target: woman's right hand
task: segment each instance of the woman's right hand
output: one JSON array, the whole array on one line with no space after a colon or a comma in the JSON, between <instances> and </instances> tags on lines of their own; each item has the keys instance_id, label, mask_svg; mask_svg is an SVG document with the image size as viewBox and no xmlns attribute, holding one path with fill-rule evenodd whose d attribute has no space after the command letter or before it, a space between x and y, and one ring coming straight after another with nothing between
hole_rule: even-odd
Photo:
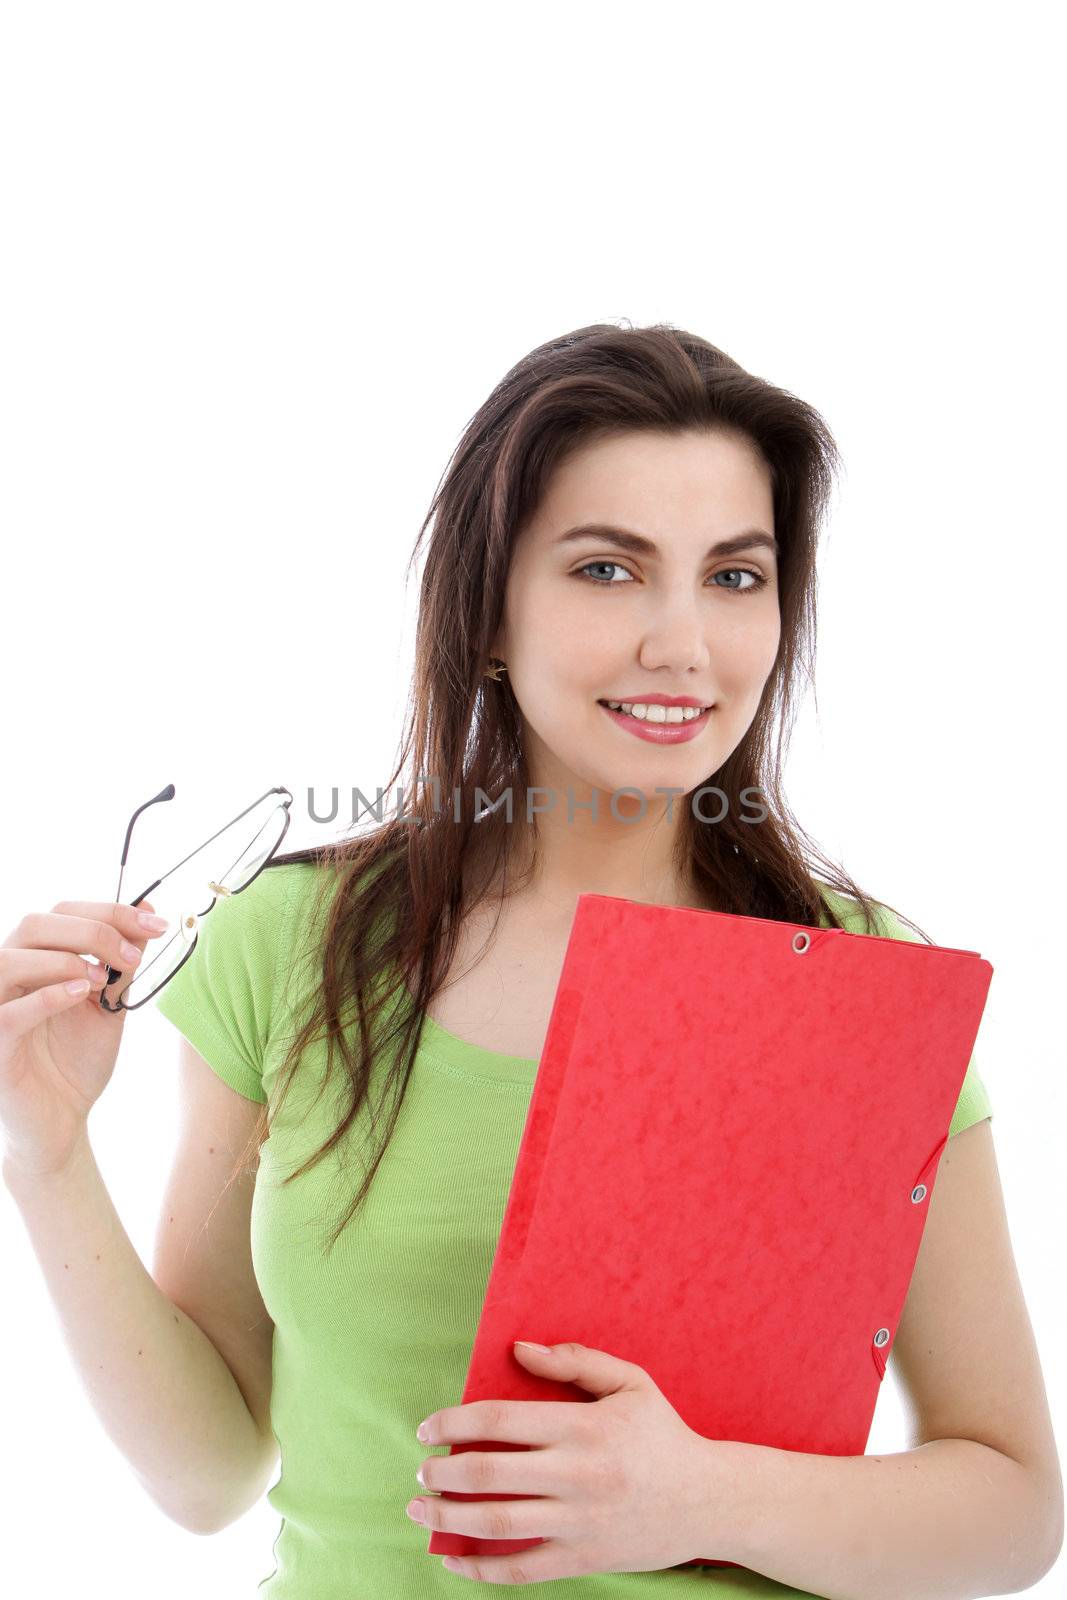
<instances>
[{"instance_id":1,"label":"woman's right hand","mask_svg":"<svg viewBox=\"0 0 1067 1600\"><path fill-rule=\"evenodd\" d=\"M114 980L108 998L116 999L137 971L130 946L141 960L147 941L164 931L142 927L139 916L154 910L146 901L135 907L115 902L60 902L49 912L28 914L0 946L0 1131L4 1139L4 1160L36 1176L59 1172L84 1138L88 1114L112 1076L127 1012L108 1012L98 1004L109 966L122 977ZM89 989L75 995L67 990L66 982L89 978ZM78 952L92 953L101 965L88 963Z\"/></svg>"}]
</instances>

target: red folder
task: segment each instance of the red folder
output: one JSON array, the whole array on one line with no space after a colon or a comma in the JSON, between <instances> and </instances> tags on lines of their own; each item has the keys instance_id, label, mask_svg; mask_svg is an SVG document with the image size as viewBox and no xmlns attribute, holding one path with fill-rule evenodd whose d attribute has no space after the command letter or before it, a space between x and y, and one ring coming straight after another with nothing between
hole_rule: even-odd
<instances>
[{"instance_id":1,"label":"red folder","mask_svg":"<svg viewBox=\"0 0 1067 1600\"><path fill-rule=\"evenodd\" d=\"M547 1344L573 1340L644 1366L688 1426L702 1436L830 1455L862 1454L920 1243L935 1178L983 1012L993 969L977 952L585 893L579 896L460 1403L488 1399L596 1401L585 1389L529 1374L511 1351L517 1337ZM504 1554L538 1546L543 1538L492 1539L432 1530L429 1554ZM527 1449L512 1441L454 1443L449 1451ZM511 1500L528 1496L444 1491L446 1500ZM738 1566L708 1555L683 1564Z\"/></svg>"}]
</instances>

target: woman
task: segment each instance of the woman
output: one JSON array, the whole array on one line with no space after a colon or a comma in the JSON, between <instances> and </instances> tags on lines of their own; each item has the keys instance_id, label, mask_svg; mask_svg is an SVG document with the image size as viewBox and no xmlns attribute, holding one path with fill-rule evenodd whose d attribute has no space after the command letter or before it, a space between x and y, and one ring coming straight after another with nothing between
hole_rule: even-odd
<instances>
[{"instance_id":1,"label":"woman","mask_svg":"<svg viewBox=\"0 0 1067 1600\"><path fill-rule=\"evenodd\" d=\"M909 1399L913 1448L890 1457L821 1457L693 1435L641 1367L579 1344L514 1352L529 1371L585 1387L592 1404L511 1404L494 1414L458 1404L576 901L582 891L914 939L899 917L816 852L779 792L783 736L813 653L816 539L838 464L833 438L816 412L688 332L594 325L539 347L509 372L468 426L431 506L417 639L413 712L388 789L403 776L406 812L336 846L288 853L204 920L197 948L156 1002L180 1030L185 1118L150 1280L116 1220L85 1134L85 1115L110 1076L122 1023L63 989L87 949L122 971L121 938L144 950L150 933L126 905L67 903L24 920L0 952L4 1176L21 1207L100 1415L160 1506L198 1532L225 1527L269 1489L282 1520L264 1593L276 1600L457 1592L462 1579L533 1586L535 1594L702 1595L958 1596L1018 1592L1049 1570L1062 1540L1062 1486L1042 1378L1004 1220L984 1086L970 1063L950 1129L892 1359ZM517 1554L467 1558L451 1574L427 1554L428 1529L544 1541ZM710 825L688 802L706 784L725 794L725 815ZM451 1443L489 1438L539 1445L539 1450L447 1453ZM441 1491L493 1492L511 1499L444 1500ZM680 701L701 710L684 724L659 706ZM712 1549L733 1567L683 1566Z\"/></svg>"}]
</instances>

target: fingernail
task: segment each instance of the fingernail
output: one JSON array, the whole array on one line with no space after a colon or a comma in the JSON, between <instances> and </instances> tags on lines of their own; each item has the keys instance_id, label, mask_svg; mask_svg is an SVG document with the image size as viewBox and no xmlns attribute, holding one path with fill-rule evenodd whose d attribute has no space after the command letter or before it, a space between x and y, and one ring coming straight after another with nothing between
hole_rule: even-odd
<instances>
[{"instance_id":1,"label":"fingernail","mask_svg":"<svg viewBox=\"0 0 1067 1600\"><path fill-rule=\"evenodd\" d=\"M421 1502L417 1500L413 1500L406 1508L407 1514L414 1520L421 1522L425 1522L425 1511Z\"/></svg>"},{"instance_id":2,"label":"fingernail","mask_svg":"<svg viewBox=\"0 0 1067 1600\"><path fill-rule=\"evenodd\" d=\"M416 1433L416 1438L422 1442L428 1442L429 1436L429 1429L427 1421L422 1421L417 1428Z\"/></svg>"},{"instance_id":3,"label":"fingernail","mask_svg":"<svg viewBox=\"0 0 1067 1600\"><path fill-rule=\"evenodd\" d=\"M150 932L163 932L168 926L167 920L160 916L143 912L138 914L138 925Z\"/></svg>"},{"instance_id":4,"label":"fingernail","mask_svg":"<svg viewBox=\"0 0 1067 1600\"><path fill-rule=\"evenodd\" d=\"M124 940L121 945L121 954L124 960L130 963L134 963L140 960L141 956L140 948Z\"/></svg>"}]
</instances>

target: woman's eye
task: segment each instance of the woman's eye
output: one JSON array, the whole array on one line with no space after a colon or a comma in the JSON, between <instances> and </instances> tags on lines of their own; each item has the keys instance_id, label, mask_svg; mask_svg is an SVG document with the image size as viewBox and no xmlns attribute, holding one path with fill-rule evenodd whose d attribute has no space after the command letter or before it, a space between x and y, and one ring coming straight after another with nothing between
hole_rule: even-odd
<instances>
[{"instance_id":1,"label":"woman's eye","mask_svg":"<svg viewBox=\"0 0 1067 1600\"><path fill-rule=\"evenodd\" d=\"M765 586L768 580L760 573L751 569L725 569L713 575L716 580L721 578L753 580L749 583L733 582L715 585L740 593L751 593ZM596 568L614 570L628 574L628 570L619 563L605 560L587 563L573 574L602 587L616 586L612 581L590 576L590 569Z\"/></svg>"},{"instance_id":2,"label":"woman's eye","mask_svg":"<svg viewBox=\"0 0 1067 1600\"><path fill-rule=\"evenodd\" d=\"M613 569L623 572L627 570L618 563L609 561L588 562L584 567L578 569L577 576L585 576L589 569L595 567ZM600 583L601 579L591 578L588 580L595 583ZM601 586L608 586L608 584L601 584Z\"/></svg>"},{"instance_id":3,"label":"woman's eye","mask_svg":"<svg viewBox=\"0 0 1067 1600\"><path fill-rule=\"evenodd\" d=\"M750 569L727 569L716 574L715 577L742 578L749 578L753 580L750 584L729 584L724 587L735 589L738 592L752 592L765 586L767 579L761 574Z\"/></svg>"}]
</instances>

